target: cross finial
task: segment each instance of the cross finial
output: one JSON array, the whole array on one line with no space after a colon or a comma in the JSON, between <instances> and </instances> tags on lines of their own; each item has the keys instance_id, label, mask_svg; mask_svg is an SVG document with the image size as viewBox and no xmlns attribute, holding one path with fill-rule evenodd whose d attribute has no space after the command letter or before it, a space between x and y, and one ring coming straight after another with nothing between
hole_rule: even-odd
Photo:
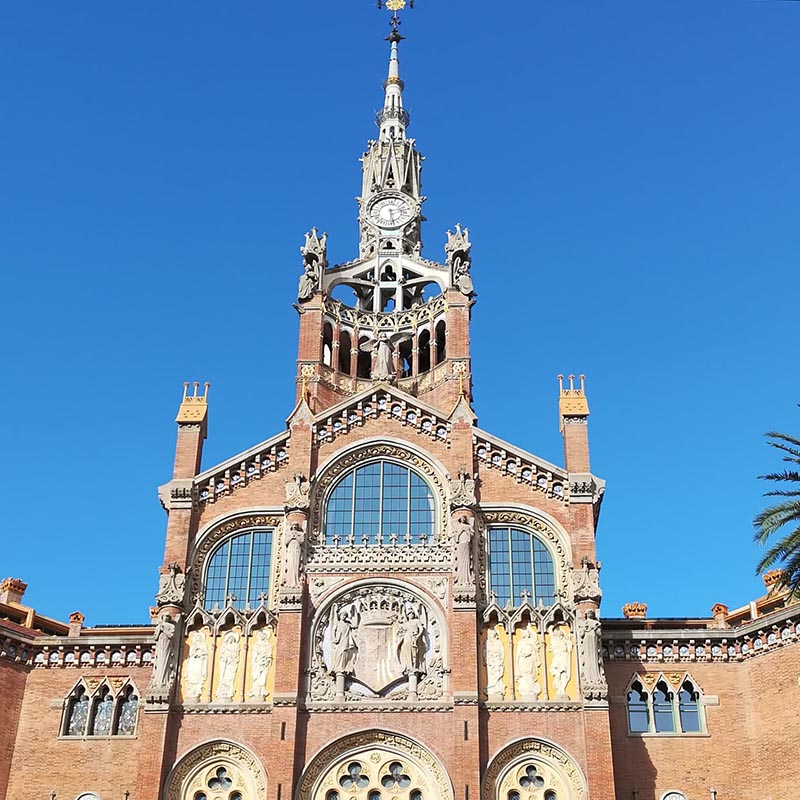
<instances>
[{"instance_id":1,"label":"cross finial","mask_svg":"<svg viewBox=\"0 0 800 800\"><path fill-rule=\"evenodd\" d=\"M229 593L226 597L226 603L229 605L233 605L237 600L238 599L236 595L232 593Z\"/></svg>"},{"instance_id":2,"label":"cross finial","mask_svg":"<svg viewBox=\"0 0 800 800\"><path fill-rule=\"evenodd\" d=\"M398 12L406 8L414 9L414 0L385 0L377 0L377 8L381 9L385 6L392 14L390 20L390 24L392 28L392 33L390 37L399 37L399 33L398 29L401 22Z\"/></svg>"}]
</instances>

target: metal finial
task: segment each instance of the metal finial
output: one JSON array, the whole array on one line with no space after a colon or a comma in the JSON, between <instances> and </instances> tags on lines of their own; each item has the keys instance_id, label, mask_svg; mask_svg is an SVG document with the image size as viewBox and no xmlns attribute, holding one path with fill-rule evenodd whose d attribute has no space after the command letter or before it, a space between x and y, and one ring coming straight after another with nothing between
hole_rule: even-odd
<instances>
[{"instance_id":1,"label":"metal finial","mask_svg":"<svg viewBox=\"0 0 800 800\"><path fill-rule=\"evenodd\" d=\"M414 9L414 0L377 0L377 9L385 8L391 12L390 23L392 31L389 37L391 41L393 37L399 37L399 27L401 20L398 13L406 8Z\"/></svg>"}]
</instances>

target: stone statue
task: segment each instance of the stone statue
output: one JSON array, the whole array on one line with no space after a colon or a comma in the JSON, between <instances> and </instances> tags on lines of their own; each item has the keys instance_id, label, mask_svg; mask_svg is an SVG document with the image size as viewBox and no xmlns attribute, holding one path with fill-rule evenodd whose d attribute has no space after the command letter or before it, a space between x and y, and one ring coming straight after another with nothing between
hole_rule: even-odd
<instances>
[{"instance_id":1,"label":"stone statue","mask_svg":"<svg viewBox=\"0 0 800 800\"><path fill-rule=\"evenodd\" d=\"M567 689L571 674L571 656L573 645L571 638L567 635L561 627L553 626L550 630L548 649L549 657L549 673L552 678L554 690L556 694L555 699L562 700L570 700Z\"/></svg>"},{"instance_id":2,"label":"stone statue","mask_svg":"<svg viewBox=\"0 0 800 800\"><path fill-rule=\"evenodd\" d=\"M447 256L447 262L451 270L453 285L463 294L469 296L473 294L474 290L470 272L471 265L469 255L471 248L468 228L462 228L460 224L456 224L454 234L451 230L446 231L447 238L445 249Z\"/></svg>"},{"instance_id":3,"label":"stone statue","mask_svg":"<svg viewBox=\"0 0 800 800\"><path fill-rule=\"evenodd\" d=\"M603 595L599 585L599 571L601 567L600 561L595 564L590 562L584 557L581 563L581 568L572 571L573 597L576 603L588 600L598 603Z\"/></svg>"},{"instance_id":4,"label":"stone statue","mask_svg":"<svg viewBox=\"0 0 800 800\"><path fill-rule=\"evenodd\" d=\"M299 280L298 289L298 301L302 302L306 301L312 297L316 290L319 282L316 265L312 262L307 262L304 266L304 271Z\"/></svg>"},{"instance_id":5,"label":"stone statue","mask_svg":"<svg viewBox=\"0 0 800 800\"><path fill-rule=\"evenodd\" d=\"M240 657L239 644L240 636L238 632L230 630L223 634L219 660L220 677L217 692L219 700L231 700L235 692L235 683Z\"/></svg>"},{"instance_id":6,"label":"stone statue","mask_svg":"<svg viewBox=\"0 0 800 800\"><path fill-rule=\"evenodd\" d=\"M185 584L185 575L181 573L179 565L174 562L169 564L168 571L160 575L158 592L155 598L159 606L171 604L178 604L182 602L184 594Z\"/></svg>"},{"instance_id":7,"label":"stone statue","mask_svg":"<svg viewBox=\"0 0 800 800\"><path fill-rule=\"evenodd\" d=\"M208 648L204 633L200 629L189 632L188 639L188 654L184 666L184 693L187 699L195 701L199 700L207 675Z\"/></svg>"},{"instance_id":8,"label":"stone statue","mask_svg":"<svg viewBox=\"0 0 800 800\"><path fill-rule=\"evenodd\" d=\"M377 337L361 345L362 350L366 352L375 352L374 366L369 377L373 380L393 381L396 377L393 354L397 346L411 338L408 334L398 333L391 335L381 332Z\"/></svg>"},{"instance_id":9,"label":"stone statue","mask_svg":"<svg viewBox=\"0 0 800 800\"><path fill-rule=\"evenodd\" d=\"M518 695L523 700L538 699L541 693L541 686L538 680L538 673L541 663L539 648L538 634L528 625L522 629L515 648L515 667Z\"/></svg>"},{"instance_id":10,"label":"stone statue","mask_svg":"<svg viewBox=\"0 0 800 800\"><path fill-rule=\"evenodd\" d=\"M471 585L474 581L474 575L472 567L472 544L474 520L468 514L460 514L453 525L453 534L455 542L455 585Z\"/></svg>"},{"instance_id":11,"label":"stone statue","mask_svg":"<svg viewBox=\"0 0 800 800\"><path fill-rule=\"evenodd\" d=\"M285 507L288 509L307 509L310 504L310 484L301 473L297 472L292 478L285 481L285 490L286 494Z\"/></svg>"},{"instance_id":12,"label":"stone statue","mask_svg":"<svg viewBox=\"0 0 800 800\"><path fill-rule=\"evenodd\" d=\"M505 698L506 688L504 676L505 670L505 648L495 627L488 629L486 638L484 659L487 671L487 682L486 693L490 700L501 700Z\"/></svg>"},{"instance_id":13,"label":"stone statue","mask_svg":"<svg viewBox=\"0 0 800 800\"><path fill-rule=\"evenodd\" d=\"M315 227L305 234L305 242L300 248L303 259L303 273L300 278L298 288L298 301L305 302L318 290L322 273L327 266L327 254L326 250L327 234L323 233L320 238Z\"/></svg>"},{"instance_id":14,"label":"stone statue","mask_svg":"<svg viewBox=\"0 0 800 800\"><path fill-rule=\"evenodd\" d=\"M302 545L304 530L300 524L292 523L286 527L284 550L283 575L283 586L288 589L296 589L300 588Z\"/></svg>"},{"instance_id":15,"label":"stone statue","mask_svg":"<svg viewBox=\"0 0 800 800\"><path fill-rule=\"evenodd\" d=\"M585 681L589 684L596 684L603 683L601 648L600 644L601 636L601 623L597 618L595 612L590 610L586 614L582 621L580 629L581 653L581 658Z\"/></svg>"},{"instance_id":16,"label":"stone statue","mask_svg":"<svg viewBox=\"0 0 800 800\"><path fill-rule=\"evenodd\" d=\"M404 674L412 674L425 672L425 657L426 651L425 638L426 628L415 609L409 609L406 613L406 619L399 625L399 636L400 640L398 656Z\"/></svg>"},{"instance_id":17,"label":"stone statue","mask_svg":"<svg viewBox=\"0 0 800 800\"><path fill-rule=\"evenodd\" d=\"M255 631L254 640L251 650L251 664L252 686L248 696L263 701L267 694L266 683L269 669L273 659L273 646L270 640L272 631L268 627Z\"/></svg>"},{"instance_id":18,"label":"stone statue","mask_svg":"<svg viewBox=\"0 0 800 800\"><path fill-rule=\"evenodd\" d=\"M354 672L356 657L358 653L358 646L355 639L355 631L358 627L358 616L351 606L349 614L347 608L338 609L334 607L332 616L331 629L331 672L335 674L350 674Z\"/></svg>"},{"instance_id":19,"label":"stone statue","mask_svg":"<svg viewBox=\"0 0 800 800\"><path fill-rule=\"evenodd\" d=\"M155 629L154 636L155 649L154 660L154 672L151 686L155 689L170 689L175 673L175 638L177 626L170 613L165 613L160 619Z\"/></svg>"},{"instance_id":20,"label":"stone statue","mask_svg":"<svg viewBox=\"0 0 800 800\"><path fill-rule=\"evenodd\" d=\"M476 501L475 490L475 480L464 470L460 470L458 474L458 480L449 480L450 498L450 504L452 508L461 507L469 507L475 505Z\"/></svg>"}]
</instances>

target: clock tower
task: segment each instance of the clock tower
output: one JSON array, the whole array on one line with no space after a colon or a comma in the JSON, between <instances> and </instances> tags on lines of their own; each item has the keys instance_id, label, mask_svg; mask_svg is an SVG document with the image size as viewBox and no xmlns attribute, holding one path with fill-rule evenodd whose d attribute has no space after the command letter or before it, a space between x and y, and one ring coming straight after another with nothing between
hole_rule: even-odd
<instances>
[{"instance_id":1,"label":"clock tower","mask_svg":"<svg viewBox=\"0 0 800 800\"><path fill-rule=\"evenodd\" d=\"M444 264L422 257L422 156L407 133L411 118L403 103L404 83L400 77L398 20L393 17L383 107L375 116L379 133L362 156L362 190L359 198L359 253L355 259L329 267L327 259L327 236L311 229L302 248L303 269L298 292L298 309L301 317L297 381L297 398L305 397L315 414L383 381L449 414L460 397L470 400L469 314L475 298L470 274L470 232L459 224L446 234Z\"/></svg>"}]
</instances>

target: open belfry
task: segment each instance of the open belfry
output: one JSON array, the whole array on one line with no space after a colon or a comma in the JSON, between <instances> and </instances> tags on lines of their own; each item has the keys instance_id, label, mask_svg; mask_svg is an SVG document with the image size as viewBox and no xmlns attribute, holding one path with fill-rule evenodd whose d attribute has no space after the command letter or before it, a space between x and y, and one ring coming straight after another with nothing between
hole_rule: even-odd
<instances>
[{"instance_id":1,"label":"open belfry","mask_svg":"<svg viewBox=\"0 0 800 800\"><path fill-rule=\"evenodd\" d=\"M208 385L186 384L177 417L177 442L172 477L157 490L167 515L166 542L149 626L89 627L79 611L61 623L25 605L25 582L11 577L0 583L0 800L706 800L797 800L798 789L800 612L769 574L765 596L735 611L719 603L708 618L648 618L644 603L626 604L623 617L600 616L602 579L594 542L606 482L591 472L588 435L589 402L583 376L560 376L552 383L564 444L564 465L554 465L479 428L473 404L470 323L475 302L469 229L458 225L447 231L441 262L423 257L422 157L411 137L399 64L398 0L390 0L389 63L377 136L363 154L358 253L346 264L328 264L326 235L313 228L305 237L296 306L300 318L295 405L277 434L213 467L201 463L211 404ZM638 569L657 556L639 540L629 568Z\"/></svg>"}]
</instances>

